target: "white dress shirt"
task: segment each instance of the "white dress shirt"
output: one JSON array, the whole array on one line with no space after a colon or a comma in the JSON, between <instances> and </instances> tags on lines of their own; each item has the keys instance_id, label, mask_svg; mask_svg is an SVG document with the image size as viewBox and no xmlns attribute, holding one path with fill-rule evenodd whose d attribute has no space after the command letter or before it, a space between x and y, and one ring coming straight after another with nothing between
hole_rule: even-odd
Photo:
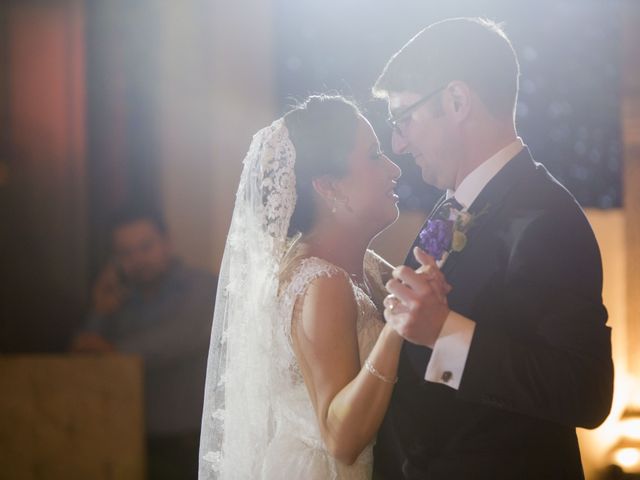
<instances>
[{"instance_id":1,"label":"white dress shirt","mask_svg":"<svg viewBox=\"0 0 640 480\"><path fill-rule=\"evenodd\" d=\"M443 384L455 389L459 388L476 324L473 320L451 310L445 321L439 336L435 343L425 374L425 380ZM470 173L460 184L455 191L447 190L446 198L453 196L463 207L463 211L467 210L493 177L513 158L523 149L524 145L520 137L496 153Z\"/></svg>"}]
</instances>

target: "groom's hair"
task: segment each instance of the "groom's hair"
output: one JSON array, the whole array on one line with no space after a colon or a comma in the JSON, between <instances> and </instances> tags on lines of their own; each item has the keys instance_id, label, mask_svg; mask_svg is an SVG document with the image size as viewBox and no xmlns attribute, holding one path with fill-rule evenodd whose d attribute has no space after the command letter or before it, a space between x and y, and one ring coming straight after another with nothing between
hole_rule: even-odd
<instances>
[{"instance_id":1,"label":"groom's hair","mask_svg":"<svg viewBox=\"0 0 640 480\"><path fill-rule=\"evenodd\" d=\"M360 111L355 103L340 95L312 95L283 116L289 133L289 137L295 148L296 156L294 169L296 177L296 205L290 221L288 235L293 236L299 233L307 233L311 228L315 220L314 190L312 184L313 179L326 175L341 178L347 173L348 167L347 159L354 147Z\"/></svg>"},{"instance_id":2,"label":"groom's hair","mask_svg":"<svg viewBox=\"0 0 640 480\"><path fill-rule=\"evenodd\" d=\"M407 91L423 94L427 94L440 88L455 80L463 81L474 91L492 114L502 118L514 114L517 97L519 76L519 65L516 54L510 41L500 26L492 21L479 18L452 18L432 24L422 30L391 57L372 89L374 96L380 98L387 98L391 92L397 93Z\"/></svg>"}]
</instances>

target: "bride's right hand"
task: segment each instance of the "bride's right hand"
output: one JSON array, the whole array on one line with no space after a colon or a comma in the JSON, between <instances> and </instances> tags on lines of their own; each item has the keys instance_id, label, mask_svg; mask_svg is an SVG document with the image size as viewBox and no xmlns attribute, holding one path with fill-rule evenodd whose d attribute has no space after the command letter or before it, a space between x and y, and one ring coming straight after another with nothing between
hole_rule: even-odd
<instances>
[{"instance_id":1,"label":"bride's right hand","mask_svg":"<svg viewBox=\"0 0 640 480\"><path fill-rule=\"evenodd\" d=\"M451 292L452 287L447 281L444 275L438 267L434 259L424 251L415 252L419 255L423 262L419 268L415 270L416 274L428 283L429 287L433 289L442 304L447 304L446 296ZM390 293L384 300L383 305L391 310L402 309L403 305L400 301L394 294ZM411 270L406 266L400 266L393 270Z\"/></svg>"},{"instance_id":2,"label":"bride's right hand","mask_svg":"<svg viewBox=\"0 0 640 480\"><path fill-rule=\"evenodd\" d=\"M415 270L416 273L425 277L430 285L438 295L439 299L444 303L448 303L446 297L452 289L452 287L447 281L444 275L437 265L434 258L424 252L424 255L421 255L421 260L427 264L422 263L420 267Z\"/></svg>"},{"instance_id":3,"label":"bride's right hand","mask_svg":"<svg viewBox=\"0 0 640 480\"><path fill-rule=\"evenodd\" d=\"M434 259L425 252L416 247L414 251L416 258L422 265L419 269L413 270L404 265L396 268L393 272L393 279L386 283L386 287L391 295L386 298L384 315L386 320L402 336L413 343L433 348L446 319L450 312L446 296L451 291L451 287L446 281L442 272L438 269Z\"/></svg>"}]
</instances>

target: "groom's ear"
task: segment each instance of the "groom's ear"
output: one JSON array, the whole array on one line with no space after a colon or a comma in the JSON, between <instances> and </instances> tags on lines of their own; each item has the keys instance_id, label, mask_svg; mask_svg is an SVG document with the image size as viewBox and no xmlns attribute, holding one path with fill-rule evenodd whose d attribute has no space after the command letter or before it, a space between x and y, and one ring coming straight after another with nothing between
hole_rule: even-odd
<instances>
[{"instance_id":1,"label":"groom's ear","mask_svg":"<svg viewBox=\"0 0 640 480\"><path fill-rule=\"evenodd\" d=\"M450 114L459 121L465 119L469 114L471 103L471 91L466 83L459 81L453 81L446 88L448 100L445 105L445 109L448 109Z\"/></svg>"}]
</instances>

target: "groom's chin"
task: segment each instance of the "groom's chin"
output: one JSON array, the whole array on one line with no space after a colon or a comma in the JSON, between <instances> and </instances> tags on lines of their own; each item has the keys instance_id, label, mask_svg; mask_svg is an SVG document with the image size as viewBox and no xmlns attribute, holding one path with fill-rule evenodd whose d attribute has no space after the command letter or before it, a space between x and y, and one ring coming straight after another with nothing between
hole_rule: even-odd
<instances>
[{"instance_id":1,"label":"groom's chin","mask_svg":"<svg viewBox=\"0 0 640 480\"><path fill-rule=\"evenodd\" d=\"M418 164L418 166L421 170L421 174L423 182L427 184L440 190L446 190L448 187L448 178L445 178L449 175L444 174L441 168L437 168L430 164L429 165L423 164Z\"/></svg>"},{"instance_id":2,"label":"groom's chin","mask_svg":"<svg viewBox=\"0 0 640 480\"><path fill-rule=\"evenodd\" d=\"M434 174L433 169L423 166L421 166L421 168L422 180L427 184L434 187L439 188L437 184L437 178Z\"/></svg>"},{"instance_id":3,"label":"groom's chin","mask_svg":"<svg viewBox=\"0 0 640 480\"><path fill-rule=\"evenodd\" d=\"M438 177L433 174L433 170L426 171L428 170L423 169L422 174L422 178L424 182L428 185L433 187L439 190L445 191L445 190L454 188L449 184L453 182L446 181L446 179Z\"/></svg>"}]
</instances>

